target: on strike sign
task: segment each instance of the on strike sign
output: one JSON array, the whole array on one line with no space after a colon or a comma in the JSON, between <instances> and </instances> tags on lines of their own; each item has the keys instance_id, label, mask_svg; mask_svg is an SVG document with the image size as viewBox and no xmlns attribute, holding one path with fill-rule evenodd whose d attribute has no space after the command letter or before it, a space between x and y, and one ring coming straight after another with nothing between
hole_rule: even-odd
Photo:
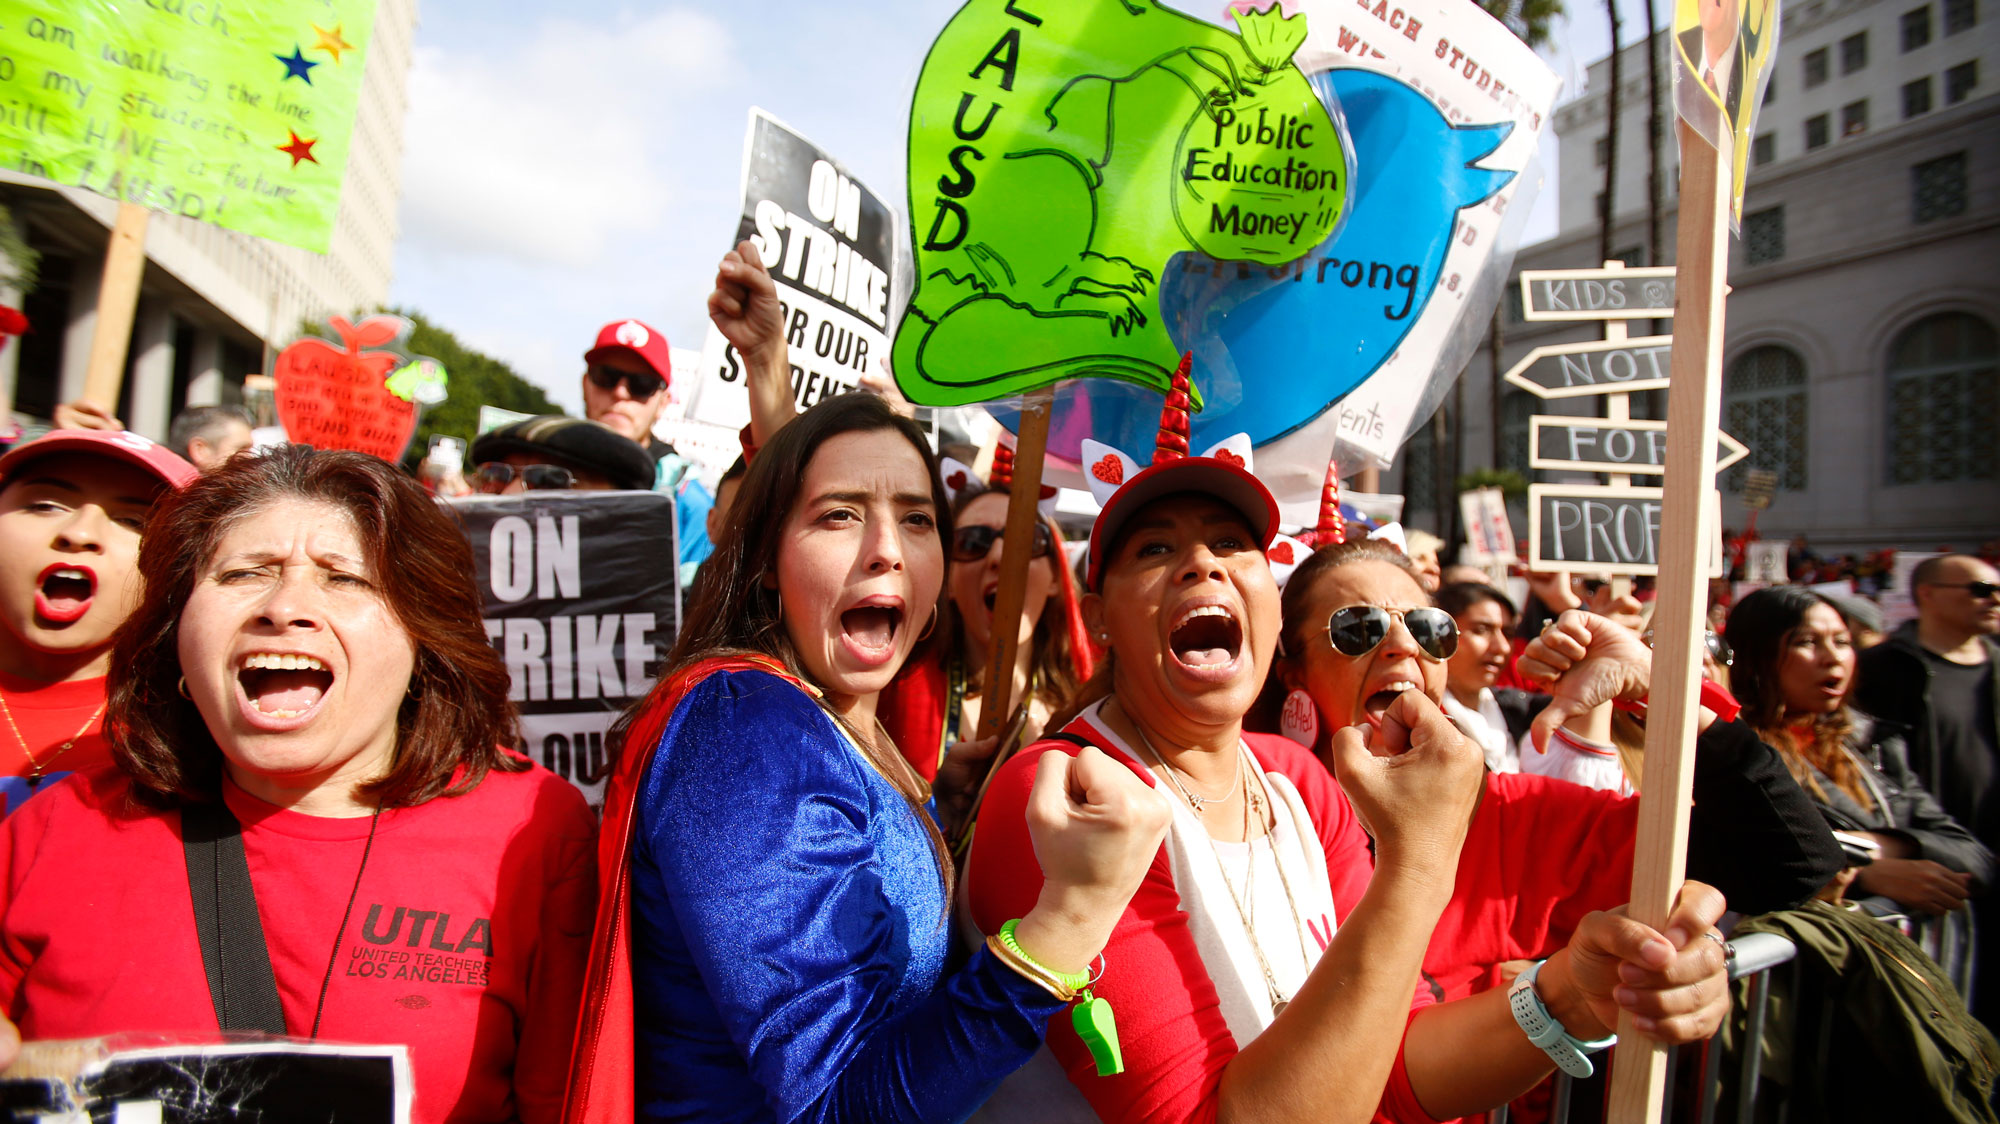
<instances>
[{"instance_id":1,"label":"on strike sign","mask_svg":"<svg viewBox=\"0 0 2000 1124\"><path fill-rule=\"evenodd\" d=\"M890 356L889 316L894 264L895 228L889 208L829 155L761 109L752 108L743 161L743 204L735 241L752 240L772 276L783 308L794 398L800 411L835 394L857 389L861 378ZM694 420L737 428L750 420L744 360L711 325L703 349L702 370L686 415Z\"/></svg>"},{"instance_id":2,"label":"on strike sign","mask_svg":"<svg viewBox=\"0 0 2000 1124\"><path fill-rule=\"evenodd\" d=\"M549 492L449 500L469 537L485 602L485 631L506 662L525 750L531 758L580 787L593 805L601 804L609 767L604 734L620 711L651 689L653 669L678 634L674 497L650 492Z\"/></svg>"}]
</instances>

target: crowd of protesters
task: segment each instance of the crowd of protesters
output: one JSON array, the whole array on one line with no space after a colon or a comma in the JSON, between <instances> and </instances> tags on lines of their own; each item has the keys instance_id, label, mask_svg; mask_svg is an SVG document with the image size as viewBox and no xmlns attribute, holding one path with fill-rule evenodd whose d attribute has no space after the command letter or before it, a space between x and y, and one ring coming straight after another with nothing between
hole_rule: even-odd
<instances>
[{"instance_id":1,"label":"crowd of protesters","mask_svg":"<svg viewBox=\"0 0 2000 1124\"><path fill-rule=\"evenodd\" d=\"M1414 535L1404 549L1323 518L1309 557L1273 567L1279 508L1242 451L1188 449L1185 367L1164 404L1157 448L1126 451L1075 570L1053 518L1037 518L1005 715L986 713L1012 465L941 464L923 433L884 396L858 391L792 415L780 307L749 243L722 261L708 311L751 371L752 421L716 495L687 491L686 463L651 435L671 378L664 337L636 320L609 323L584 358L587 419L531 418L481 436L465 484L478 490L661 489L681 496L680 527L714 549L694 570L681 628L650 693L623 718L601 821L575 789L514 751L506 668L485 637L470 545L415 479L360 453L250 447L248 419L227 409L190 413L165 448L92 415L0 457L0 1015L0 1056L102 1035L251 1029L303 1039L408 1045L418 1121L1451 1120L1506 1105L1555 1073L1590 1074L1620 1021L1668 1045L1710 1039L1731 1013L1724 924L1822 903L1910 930L1932 917L1993 933L2000 583L1990 557L1943 552L1912 574L1916 619L1862 654L1855 607L1795 585L1751 592L1705 638L1687 880L1659 930L1628 917L1651 669L1648 603L1541 574L1526 606ZM1799 547L1795 579L1872 581L1871 565L1814 560Z\"/></svg>"}]
</instances>

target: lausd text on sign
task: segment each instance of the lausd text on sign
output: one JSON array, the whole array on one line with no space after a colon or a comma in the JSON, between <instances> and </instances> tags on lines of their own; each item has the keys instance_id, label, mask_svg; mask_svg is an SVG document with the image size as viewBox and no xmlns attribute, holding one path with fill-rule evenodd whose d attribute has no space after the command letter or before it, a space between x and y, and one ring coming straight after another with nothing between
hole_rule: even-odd
<instances>
[{"instance_id":1,"label":"lausd text on sign","mask_svg":"<svg viewBox=\"0 0 2000 1124\"><path fill-rule=\"evenodd\" d=\"M891 350L889 318L895 262L895 217L886 205L828 154L760 108L752 108L744 152L742 215L733 241L753 240L773 279L783 310L795 402L801 411L832 395L857 389L862 375L880 371ZM702 348L702 376L695 382L686 416L692 420L738 428L750 421L744 361L712 325Z\"/></svg>"},{"instance_id":2,"label":"lausd text on sign","mask_svg":"<svg viewBox=\"0 0 2000 1124\"><path fill-rule=\"evenodd\" d=\"M449 501L471 542L485 603L486 634L506 662L526 754L579 787L593 805L601 804L609 762L604 735L620 710L652 687L652 672L678 633L674 497L650 492L537 492L511 496L481 496Z\"/></svg>"}]
</instances>

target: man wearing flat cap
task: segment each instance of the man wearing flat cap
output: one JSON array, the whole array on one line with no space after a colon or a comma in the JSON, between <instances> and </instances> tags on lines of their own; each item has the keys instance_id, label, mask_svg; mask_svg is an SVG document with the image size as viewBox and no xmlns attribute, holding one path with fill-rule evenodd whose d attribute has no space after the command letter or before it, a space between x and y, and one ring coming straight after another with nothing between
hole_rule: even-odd
<instances>
[{"instance_id":1,"label":"man wearing flat cap","mask_svg":"<svg viewBox=\"0 0 2000 1124\"><path fill-rule=\"evenodd\" d=\"M515 422L487 432L473 441L471 460L478 467L471 482L484 493L513 494L530 490L651 490L654 484L655 462L640 445L599 422L561 416L541 416Z\"/></svg>"}]
</instances>

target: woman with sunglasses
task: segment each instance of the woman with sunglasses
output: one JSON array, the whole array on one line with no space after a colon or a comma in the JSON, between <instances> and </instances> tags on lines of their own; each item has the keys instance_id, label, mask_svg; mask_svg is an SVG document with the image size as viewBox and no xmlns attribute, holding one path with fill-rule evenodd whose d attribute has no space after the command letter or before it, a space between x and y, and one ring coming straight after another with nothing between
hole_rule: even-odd
<instances>
[{"instance_id":1,"label":"woman with sunglasses","mask_svg":"<svg viewBox=\"0 0 2000 1124\"><path fill-rule=\"evenodd\" d=\"M1001 768L985 801L966 876L971 919L990 939L1005 940L1005 920L1038 899L1043 884L1030 864L1026 813L1033 772L1047 759L1098 746L1147 782L1173 813L1167 839L1093 969L1091 1000L1114 1009L1124 1072L1117 1076L1067 1018L1054 1020L1044 1054L1002 1085L984 1118L1003 1121L1366 1120L1380 1108L1397 1120L1447 1118L1488 1109L1534 1084L1555 1064L1518 1026L1503 994L1434 1007L1418 984L1422 950L1444 905L1482 771L1480 754L1419 691L1388 700L1372 730L1344 729L1334 739L1340 786L1294 743L1242 730L1264 681L1279 628L1279 592L1264 550L1278 524L1276 504L1250 471L1248 438L1233 438L1200 457L1186 456L1185 369L1176 379L1152 465L1090 442L1084 448L1103 506L1092 532L1084 615L1108 653L1075 719ZM1665 935L1610 913L1585 919L1574 947L1547 965L1529 1017L1559 1021L1572 1035L1601 1036L1622 1004L1666 1041L1688 1041L1710 1034L1727 1008L1720 946L1702 938L1724 907L1719 894L1690 884Z\"/></svg>"},{"instance_id":2,"label":"woman with sunglasses","mask_svg":"<svg viewBox=\"0 0 2000 1124\"><path fill-rule=\"evenodd\" d=\"M1902 727L1872 720L1848 707L1857 661L1847 623L1830 600L1800 586L1776 586L1750 593L1731 611L1727 636L1739 655L1732 670L1746 718L1773 744L1834 827L1861 835L1879 848L1879 856L1852 873L1846 891L1876 913L1950 914L1991 884L1996 870L1991 850L1946 813L1909 767Z\"/></svg>"},{"instance_id":3,"label":"woman with sunglasses","mask_svg":"<svg viewBox=\"0 0 2000 1124\"><path fill-rule=\"evenodd\" d=\"M1013 712L1000 726L1004 745L969 747L985 703L985 665L991 651L993 618L1012 480L1012 448L997 446L990 481L982 483L970 467L946 458L940 469L951 500L954 530L949 548L948 599L932 635L884 692L877 712L903 754L926 780L938 779L940 769L955 758L965 777L948 774L940 786L940 809L950 835L970 819L972 799L987 763L1037 739L1051 715L1094 670L1094 655L1085 631L1062 536L1052 517L1044 511L1034 526L1011 689Z\"/></svg>"},{"instance_id":4,"label":"woman with sunglasses","mask_svg":"<svg viewBox=\"0 0 2000 1124\"><path fill-rule=\"evenodd\" d=\"M1638 799L1539 776L1488 771L1460 860L1453 895L1425 954L1424 972L1437 997L1450 1001L1505 983L1509 965L1549 955L1572 939L1584 914L1622 903L1629 889ZM1446 699L1459 641L1456 618L1428 604L1406 558L1379 543L1362 542L1320 550L1299 567L1285 589L1280 680L1307 695L1320 726L1331 730L1366 721L1412 686L1434 702ZM1742 723L1712 721L1699 738L1687 868L1690 877L1717 887L1740 913L1789 908L1809 899L1841 864L1839 847L1775 754ZM1613 689L1641 696L1649 674L1650 655L1631 632L1603 617L1571 610L1524 651L1520 666L1529 675L1555 680L1551 695L1529 695L1522 704L1536 714L1521 750L1524 761L1610 700ZM1704 705L1728 711L1726 695L1710 690ZM1323 737L1314 748L1333 767L1329 743Z\"/></svg>"}]
</instances>

